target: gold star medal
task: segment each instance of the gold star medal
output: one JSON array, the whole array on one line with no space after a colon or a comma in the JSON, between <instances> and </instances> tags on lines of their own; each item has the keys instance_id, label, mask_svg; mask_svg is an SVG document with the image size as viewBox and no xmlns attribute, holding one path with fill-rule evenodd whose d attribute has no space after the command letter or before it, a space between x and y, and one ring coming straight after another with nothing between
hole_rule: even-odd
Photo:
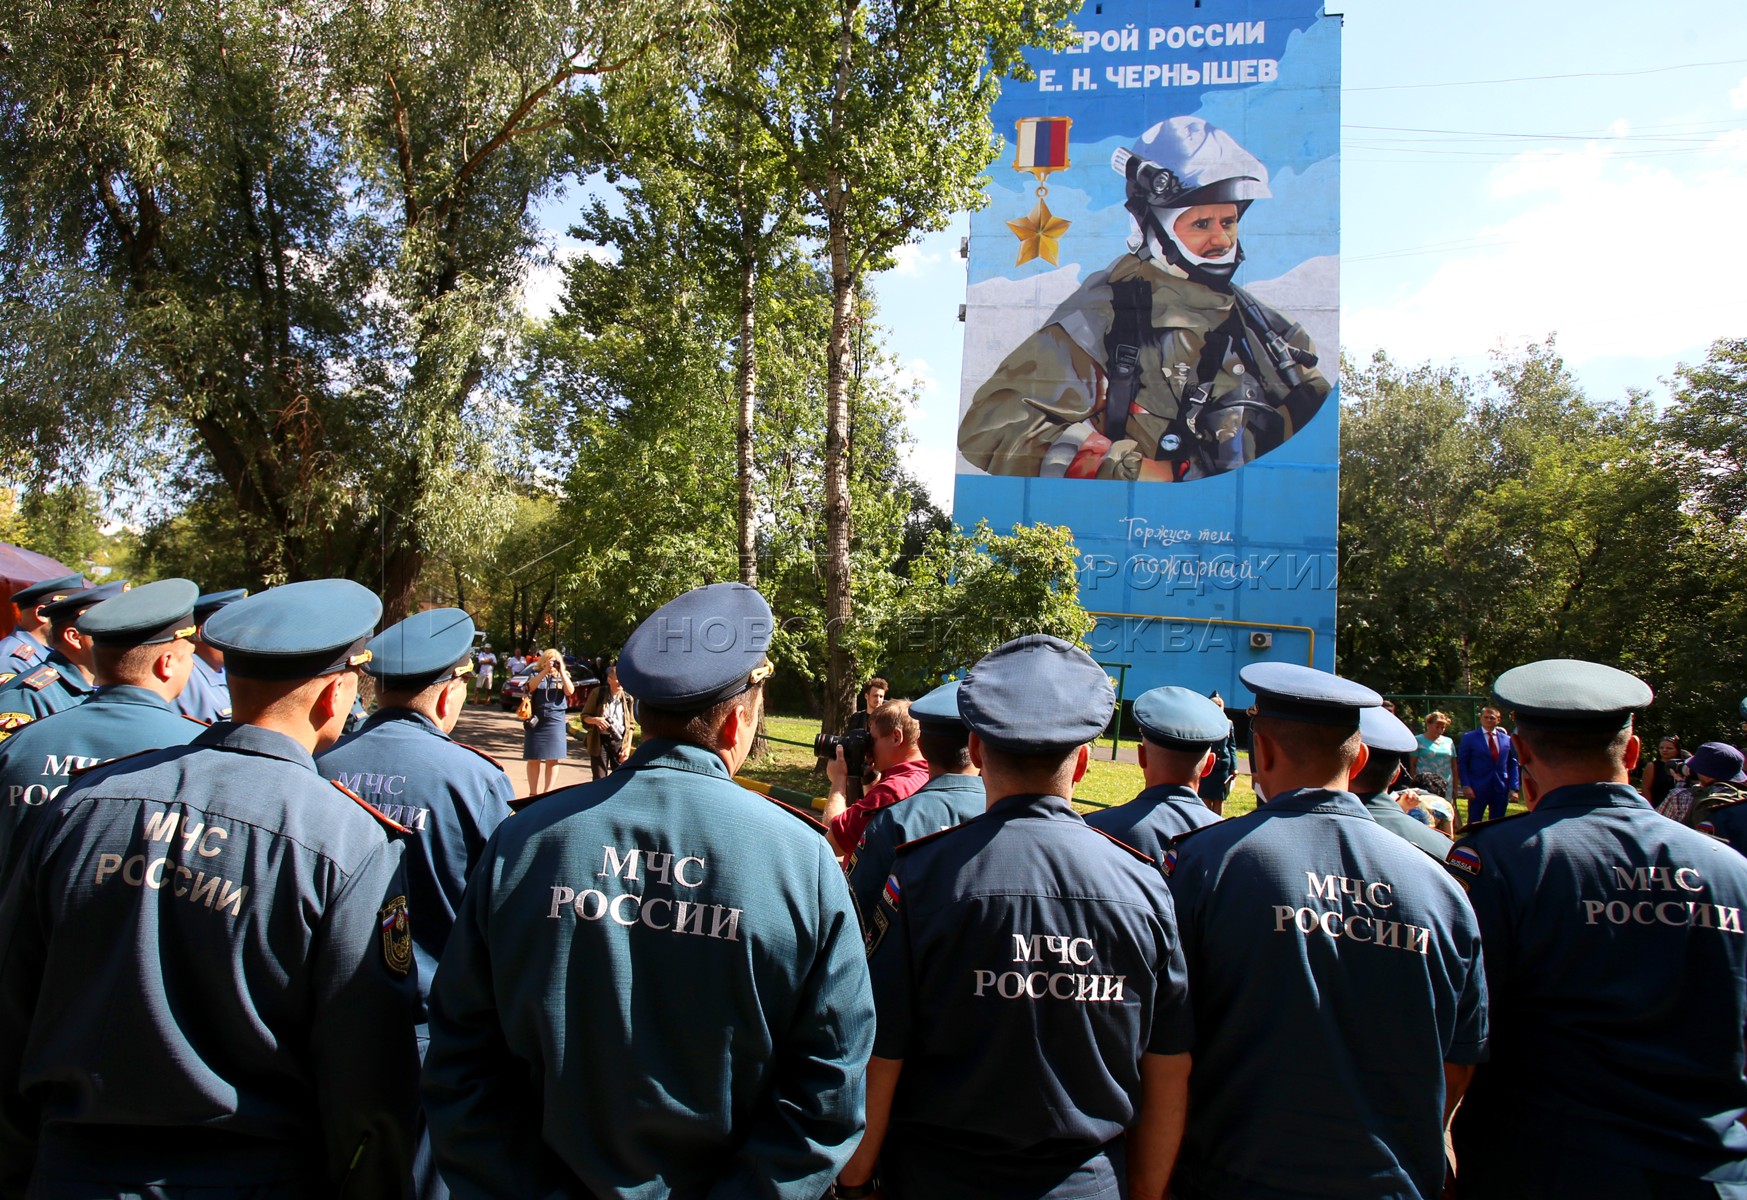
<instances>
[{"instance_id":1,"label":"gold star medal","mask_svg":"<svg viewBox=\"0 0 1747 1200\"><path fill-rule=\"evenodd\" d=\"M1048 191L1045 181L1051 172L1067 169L1071 165L1068 156L1070 117L1033 117L1018 119L1014 169L1031 173L1039 180L1035 193L1039 201L1023 220L1008 221L1007 225L1021 241L1016 266L1040 257L1053 265L1058 264L1059 242L1071 223L1055 216L1044 201Z\"/></svg>"}]
</instances>

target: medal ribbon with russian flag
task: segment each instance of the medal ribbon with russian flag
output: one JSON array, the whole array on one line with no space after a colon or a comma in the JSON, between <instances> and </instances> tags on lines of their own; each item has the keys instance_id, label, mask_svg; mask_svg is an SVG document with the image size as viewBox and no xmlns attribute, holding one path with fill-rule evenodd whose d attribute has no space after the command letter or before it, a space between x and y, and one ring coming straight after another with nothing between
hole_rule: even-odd
<instances>
[{"instance_id":1,"label":"medal ribbon with russian flag","mask_svg":"<svg viewBox=\"0 0 1747 1200\"><path fill-rule=\"evenodd\" d=\"M1053 172L1067 169L1071 165L1068 155L1071 119L1066 117L1030 117L1017 120L1016 156L1012 167L1017 170L1031 173L1039 180L1035 193L1039 201L1024 219L1006 223L1021 242L1016 266L1040 257L1051 264L1058 264L1059 240L1071 223L1053 215L1044 199L1049 191L1044 181Z\"/></svg>"}]
</instances>

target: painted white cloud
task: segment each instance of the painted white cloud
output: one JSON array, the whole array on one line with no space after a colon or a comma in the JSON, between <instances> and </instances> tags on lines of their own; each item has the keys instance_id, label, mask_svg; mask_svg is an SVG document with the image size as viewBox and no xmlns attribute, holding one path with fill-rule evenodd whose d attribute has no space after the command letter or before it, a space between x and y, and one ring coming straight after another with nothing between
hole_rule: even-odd
<instances>
[{"instance_id":1,"label":"painted white cloud","mask_svg":"<svg viewBox=\"0 0 1747 1200\"><path fill-rule=\"evenodd\" d=\"M1713 139L1701 153L1675 157L1635 156L1631 140L1522 155L1495 171L1488 201L1476 211L1477 228L1449 231L1477 248L1443 254L1412 289L1344 314L1345 343L1362 356L1379 347L1403 361L1475 358L1557 333L1561 352L1571 363L1630 355L1675 358L1747 324L1747 240L1735 235L1735 216L1747 206L1747 132L1734 131Z\"/></svg>"}]
</instances>

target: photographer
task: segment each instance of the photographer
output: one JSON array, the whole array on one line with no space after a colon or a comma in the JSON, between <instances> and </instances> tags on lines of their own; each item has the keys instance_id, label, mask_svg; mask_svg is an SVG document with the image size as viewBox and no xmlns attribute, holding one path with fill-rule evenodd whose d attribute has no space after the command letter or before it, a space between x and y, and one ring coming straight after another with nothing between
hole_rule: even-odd
<instances>
[{"instance_id":1,"label":"photographer","mask_svg":"<svg viewBox=\"0 0 1747 1200\"><path fill-rule=\"evenodd\" d=\"M928 768L918 746L919 724L910 714L908 699L885 702L873 710L867 723L871 741L868 762L880 775L880 781L851 805L847 795L849 768L840 745L827 764L828 800L823 815L839 857L853 852L873 812L914 795L928 780Z\"/></svg>"}]
</instances>

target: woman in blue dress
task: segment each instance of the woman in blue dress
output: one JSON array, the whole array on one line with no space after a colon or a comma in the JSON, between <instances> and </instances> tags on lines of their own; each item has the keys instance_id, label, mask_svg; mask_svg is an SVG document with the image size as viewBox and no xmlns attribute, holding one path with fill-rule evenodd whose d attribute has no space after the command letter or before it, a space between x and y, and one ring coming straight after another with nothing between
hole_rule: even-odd
<instances>
[{"instance_id":1,"label":"woman in blue dress","mask_svg":"<svg viewBox=\"0 0 1747 1200\"><path fill-rule=\"evenodd\" d=\"M575 694L575 688L562 657L556 649L548 649L542 654L538 668L528 676L523 685L524 693L530 700L530 716L524 723L524 757L527 767L529 795L537 795L552 788L558 761L567 758L567 709Z\"/></svg>"}]
</instances>

